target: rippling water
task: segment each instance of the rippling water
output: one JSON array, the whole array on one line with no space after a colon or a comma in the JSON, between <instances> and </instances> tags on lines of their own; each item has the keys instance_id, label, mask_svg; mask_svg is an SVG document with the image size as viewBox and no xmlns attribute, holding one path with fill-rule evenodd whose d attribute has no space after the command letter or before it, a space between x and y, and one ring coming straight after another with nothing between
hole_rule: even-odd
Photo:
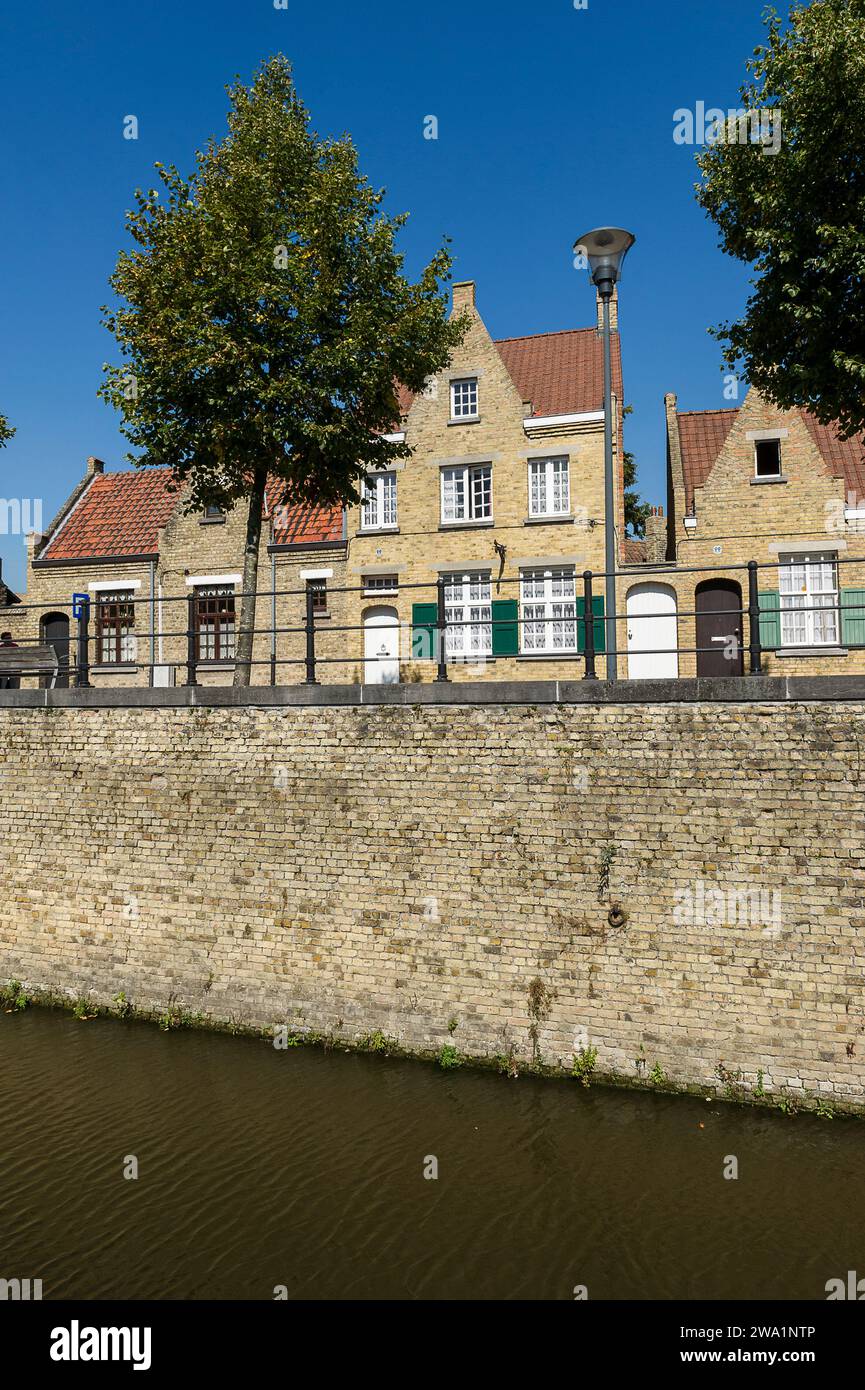
<instances>
[{"instance_id":1,"label":"rippling water","mask_svg":"<svg viewBox=\"0 0 865 1390\"><path fill-rule=\"evenodd\" d=\"M865 1197L861 1183L865 1122L783 1116L683 1098L581 1088L573 1083L439 1070L426 1064L302 1049L278 1052L266 1043L195 1032L163 1034L150 1025L103 1020L80 1022L67 1015L36 1010L0 1018L0 1277L42 1278L44 1298L271 1298L277 1284L303 1298L572 1298L574 1285L586 1284L590 1298L825 1298L825 1280L865 1266ZM724 1156L738 1156L739 1180L723 1180ZM439 1159L438 1181L422 1177L427 1154ZM122 1177L127 1155L138 1157L138 1180Z\"/></svg>"}]
</instances>

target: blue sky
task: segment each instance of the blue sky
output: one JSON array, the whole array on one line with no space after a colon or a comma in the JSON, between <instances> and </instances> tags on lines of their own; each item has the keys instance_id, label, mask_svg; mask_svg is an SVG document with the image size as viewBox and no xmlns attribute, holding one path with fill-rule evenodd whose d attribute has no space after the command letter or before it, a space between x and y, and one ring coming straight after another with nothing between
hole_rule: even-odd
<instances>
[{"instance_id":1,"label":"blue sky","mask_svg":"<svg viewBox=\"0 0 865 1390\"><path fill-rule=\"evenodd\" d=\"M416 273L446 233L456 254L455 278L477 280L479 309L495 337L587 326L595 313L588 276L573 269L574 237L598 224L621 224L637 233L620 291L626 397L634 407L626 441L636 454L642 495L655 503L664 499L663 394L675 389L684 409L725 406L719 348L706 329L740 311L747 293L747 272L720 254L715 230L693 200L694 150L673 142L673 111L684 106L735 106L746 59L762 36L761 0L647 4L646 0L590 0L583 11L570 0L482 0L411 5L404 0L293 0L277 11L272 0L44 1L5 6L0 14L0 145L2 156L0 407L19 432L0 458L0 498L41 498L45 525L83 472L90 453L119 468L127 448L116 415L96 397L103 362L113 356L113 342L99 324L133 189L151 183L156 159L190 170L194 150L225 129L225 84L238 74L247 80L264 57L282 50L294 64L297 84L322 134L352 133L368 178L388 190L388 209L412 214L402 240L409 272ZM0 534L4 575L13 586L24 584L23 542ZM124 116L138 117L139 139L123 139ZM422 138L427 115L439 118L439 140Z\"/></svg>"}]
</instances>

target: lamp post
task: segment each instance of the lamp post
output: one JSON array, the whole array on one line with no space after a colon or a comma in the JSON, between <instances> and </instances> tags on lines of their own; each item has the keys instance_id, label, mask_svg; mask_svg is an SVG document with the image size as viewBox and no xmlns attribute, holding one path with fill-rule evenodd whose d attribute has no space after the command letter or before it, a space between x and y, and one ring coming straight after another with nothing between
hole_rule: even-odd
<instances>
[{"instance_id":1,"label":"lamp post","mask_svg":"<svg viewBox=\"0 0 865 1390\"><path fill-rule=\"evenodd\" d=\"M612 399L610 303L614 288L619 279L626 254L635 241L634 234L618 228L600 228L589 232L575 243L574 251L586 257L592 278L603 304L605 451L605 563L606 575L605 596L606 670L608 679L617 680L616 598L615 497L612 444Z\"/></svg>"}]
</instances>

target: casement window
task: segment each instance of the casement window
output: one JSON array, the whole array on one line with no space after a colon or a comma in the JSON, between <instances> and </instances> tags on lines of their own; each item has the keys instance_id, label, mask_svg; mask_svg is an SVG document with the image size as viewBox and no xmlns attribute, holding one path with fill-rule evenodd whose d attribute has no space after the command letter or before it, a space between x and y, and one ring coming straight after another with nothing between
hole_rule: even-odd
<instances>
[{"instance_id":1,"label":"casement window","mask_svg":"<svg viewBox=\"0 0 865 1390\"><path fill-rule=\"evenodd\" d=\"M570 510L569 479L569 459L565 456L529 461L529 517L558 516L568 514Z\"/></svg>"},{"instance_id":2,"label":"casement window","mask_svg":"<svg viewBox=\"0 0 865 1390\"><path fill-rule=\"evenodd\" d=\"M839 637L837 556L835 552L819 552L812 555L798 554L779 555L780 623L781 647L837 645Z\"/></svg>"},{"instance_id":3,"label":"casement window","mask_svg":"<svg viewBox=\"0 0 865 1390\"><path fill-rule=\"evenodd\" d=\"M362 530L378 530L397 527L397 478L395 472L369 474L364 481L362 495Z\"/></svg>"},{"instance_id":4,"label":"casement window","mask_svg":"<svg viewBox=\"0 0 865 1390\"><path fill-rule=\"evenodd\" d=\"M558 568L528 569L521 571L521 584L522 652L542 654L577 651L577 613L574 568Z\"/></svg>"},{"instance_id":5,"label":"casement window","mask_svg":"<svg viewBox=\"0 0 865 1390\"><path fill-rule=\"evenodd\" d=\"M363 577L364 594L396 593L398 589L398 574L392 574L367 575Z\"/></svg>"},{"instance_id":6,"label":"casement window","mask_svg":"<svg viewBox=\"0 0 865 1390\"><path fill-rule=\"evenodd\" d=\"M492 654L492 617L490 571L449 575L445 587L446 653L448 658L472 657Z\"/></svg>"},{"instance_id":7,"label":"casement window","mask_svg":"<svg viewBox=\"0 0 865 1390\"><path fill-rule=\"evenodd\" d=\"M235 591L233 586L217 585L195 588L197 623L197 658L198 662L215 661L232 661L235 655Z\"/></svg>"},{"instance_id":8,"label":"casement window","mask_svg":"<svg viewBox=\"0 0 865 1390\"><path fill-rule=\"evenodd\" d=\"M307 590L312 592L312 611L314 616L326 615L328 610L326 578L310 578L306 582Z\"/></svg>"},{"instance_id":9,"label":"casement window","mask_svg":"<svg viewBox=\"0 0 865 1390\"><path fill-rule=\"evenodd\" d=\"M759 478L780 477L782 472L781 461L781 443L779 439L773 440L760 440L755 443L755 476Z\"/></svg>"},{"instance_id":10,"label":"casement window","mask_svg":"<svg viewBox=\"0 0 865 1390\"><path fill-rule=\"evenodd\" d=\"M451 399L451 420L478 418L478 378L466 378L452 381L450 385Z\"/></svg>"},{"instance_id":11,"label":"casement window","mask_svg":"<svg viewBox=\"0 0 865 1390\"><path fill-rule=\"evenodd\" d=\"M204 507L204 520L208 522L214 522L225 521L225 513L219 505L214 504L210 504Z\"/></svg>"},{"instance_id":12,"label":"casement window","mask_svg":"<svg viewBox=\"0 0 865 1390\"><path fill-rule=\"evenodd\" d=\"M133 664L137 658L135 630L135 611L132 590L100 591L97 596L96 629L96 647L99 664Z\"/></svg>"},{"instance_id":13,"label":"casement window","mask_svg":"<svg viewBox=\"0 0 865 1390\"><path fill-rule=\"evenodd\" d=\"M492 465L483 465L474 467L447 468L441 469L441 519L443 525L492 518L492 502L491 487Z\"/></svg>"}]
</instances>

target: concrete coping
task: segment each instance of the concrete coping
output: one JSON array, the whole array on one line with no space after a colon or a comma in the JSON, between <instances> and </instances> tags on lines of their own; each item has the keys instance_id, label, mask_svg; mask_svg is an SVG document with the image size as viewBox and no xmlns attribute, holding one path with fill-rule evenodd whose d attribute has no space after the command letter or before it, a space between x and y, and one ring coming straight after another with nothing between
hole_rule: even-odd
<instances>
[{"instance_id":1,"label":"concrete coping","mask_svg":"<svg viewBox=\"0 0 865 1390\"><path fill-rule=\"evenodd\" d=\"M191 707L404 706L674 704L685 703L761 703L865 701L865 675L844 676L758 676L619 681L582 680L443 682L378 685L293 685L240 688L229 686L151 688L132 687L38 690L0 690L0 709L67 708L187 708Z\"/></svg>"}]
</instances>

